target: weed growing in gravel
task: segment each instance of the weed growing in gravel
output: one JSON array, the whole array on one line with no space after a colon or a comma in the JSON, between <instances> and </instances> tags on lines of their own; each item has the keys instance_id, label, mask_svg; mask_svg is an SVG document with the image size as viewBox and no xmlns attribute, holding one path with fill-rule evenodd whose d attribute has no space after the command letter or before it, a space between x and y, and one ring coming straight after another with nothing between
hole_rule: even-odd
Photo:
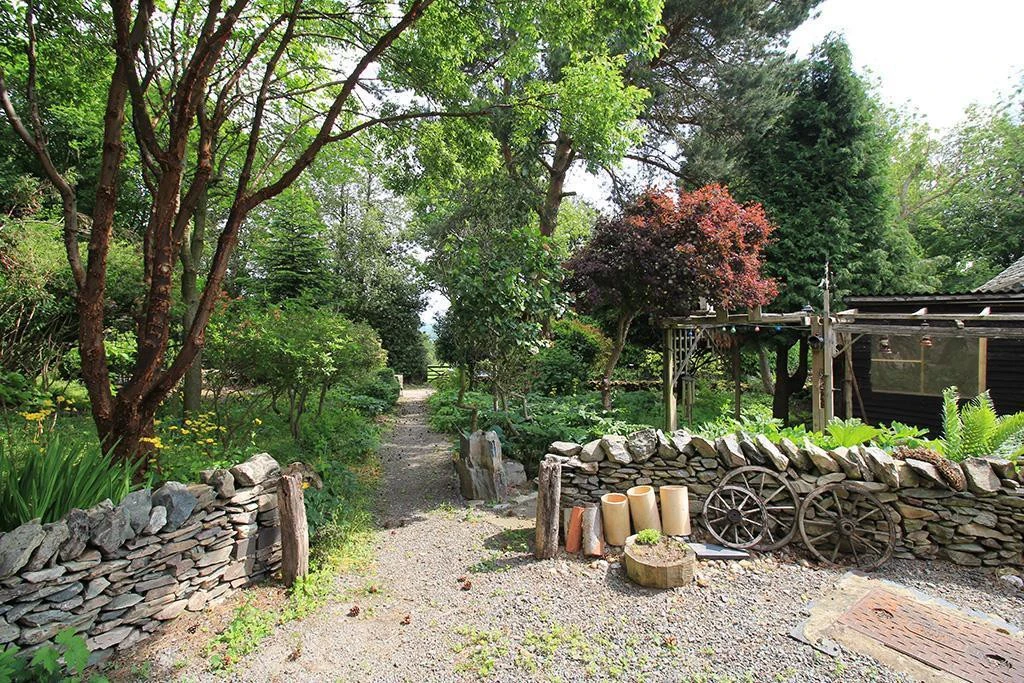
<instances>
[{"instance_id":1,"label":"weed growing in gravel","mask_svg":"<svg viewBox=\"0 0 1024 683\"><path fill-rule=\"evenodd\" d=\"M478 677L483 678L489 677L493 672L499 658L505 656L508 652L508 644L507 639L501 630L483 630L465 626L456 628L456 633L466 638L465 642L460 643L453 647L454 652L460 654L466 653L466 659L456 666L456 671L466 671L475 672Z\"/></svg>"},{"instance_id":2,"label":"weed growing in gravel","mask_svg":"<svg viewBox=\"0 0 1024 683\"><path fill-rule=\"evenodd\" d=\"M278 620L275 614L257 607L248 599L235 609L232 619L221 633L213 639L207 647L207 655L210 668L214 670L229 668L241 658L255 650L261 640L271 634Z\"/></svg>"},{"instance_id":3,"label":"weed growing in gravel","mask_svg":"<svg viewBox=\"0 0 1024 683\"><path fill-rule=\"evenodd\" d=\"M470 566L467 570L472 573L491 573L504 572L510 569L509 565L500 563L503 553L495 551L485 558Z\"/></svg>"}]
</instances>

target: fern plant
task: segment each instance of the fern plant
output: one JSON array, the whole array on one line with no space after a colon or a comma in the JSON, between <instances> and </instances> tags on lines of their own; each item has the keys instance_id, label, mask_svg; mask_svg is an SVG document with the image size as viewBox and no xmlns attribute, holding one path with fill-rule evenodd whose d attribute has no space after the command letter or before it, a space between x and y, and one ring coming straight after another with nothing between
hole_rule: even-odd
<instances>
[{"instance_id":1,"label":"fern plant","mask_svg":"<svg viewBox=\"0 0 1024 683\"><path fill-rule=\"evenodd\" d=\"M1001 416L996 411L988 391L976 396L961 407L959 403L959 392L954 385L943 390L943 436L939 443L943 454L951 460L960 461L973 457L992 456L1016 460L1024 451L1024 412Z\"/></svg>"}]
</instances>

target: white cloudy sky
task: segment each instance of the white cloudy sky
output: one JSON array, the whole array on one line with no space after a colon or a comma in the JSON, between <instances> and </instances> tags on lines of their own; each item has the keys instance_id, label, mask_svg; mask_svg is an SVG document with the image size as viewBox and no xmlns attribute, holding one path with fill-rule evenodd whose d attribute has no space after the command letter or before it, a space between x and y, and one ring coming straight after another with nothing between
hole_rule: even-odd
<instances>
[{"instance_id":1,"label":"white cloudy sky","mask_svg":"<svg viewBox=\"0 0 1024 683\"><path fill-rule=\"evenodd\" d=\"M827 0L819 6L816 17L808 21L793 34L790 44L792 51L802 56L831 32L843 34L850 46L857 68L877 82L883 99L895 106L909 105L924 115L932 126L942 129L955 125L969 104L992 104L1019 83L1024 75L1024 0ZM601 181L582 173L574 173L567 187L600 207L605 190ZM439 294L431 293L429 309L422 315L426 323L447 308L447 302Z\"/></svg>"}]
</instances>

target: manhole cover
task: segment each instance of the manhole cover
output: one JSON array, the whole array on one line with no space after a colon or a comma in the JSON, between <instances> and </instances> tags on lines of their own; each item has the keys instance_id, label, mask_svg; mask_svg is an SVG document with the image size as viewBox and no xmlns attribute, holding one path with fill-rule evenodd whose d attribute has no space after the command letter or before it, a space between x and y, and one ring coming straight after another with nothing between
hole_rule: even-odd
<instances>
[{"instance_id":1,"label":"manhole cover","mask_svg":"<svg viewBox=\"0 0 1024 683\"><path fill-rule=\"evenodd\" d=\"M952 610L921 603L886 590L873 589L839 617L838 622L895 650L937 669L976 683L1020 683L1024 678L1024 641L995 627L963 618Z\"/></svg>"}]
</instances>

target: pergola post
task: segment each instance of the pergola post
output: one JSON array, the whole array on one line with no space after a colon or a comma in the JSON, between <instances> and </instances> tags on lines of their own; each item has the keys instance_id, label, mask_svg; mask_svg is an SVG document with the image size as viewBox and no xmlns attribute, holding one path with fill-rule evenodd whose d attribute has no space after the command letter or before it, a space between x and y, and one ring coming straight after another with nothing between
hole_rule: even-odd
<instances>
[{"instance_id":1,"label":"pergola post","mask_svg":"<svg viewBox=\"0 0 1024 683\"><path fill-rule=\"evenodd\" d=\"M665 428L668 433L678 428L677 412L677 403L674 384L675 368L675 330L668 326L664 331L663 362L663 396L665 423Z\"/></svg>"},{"instance_id":2,"label":"pergola post","mask_svg":"<svg viewBox=\"0 0 1024 683\"><path fill-rule=\"evenodd\" d=\"M824 386L825 382L824 371L826 351L823 345L812 345L811 350L812 359L811 378L812 422L812 429L817 432L823 430L827 422L824 409ZM824 338L821 319L817 316L811 316L811 335Z\"/></svg>"}]
</instances>

